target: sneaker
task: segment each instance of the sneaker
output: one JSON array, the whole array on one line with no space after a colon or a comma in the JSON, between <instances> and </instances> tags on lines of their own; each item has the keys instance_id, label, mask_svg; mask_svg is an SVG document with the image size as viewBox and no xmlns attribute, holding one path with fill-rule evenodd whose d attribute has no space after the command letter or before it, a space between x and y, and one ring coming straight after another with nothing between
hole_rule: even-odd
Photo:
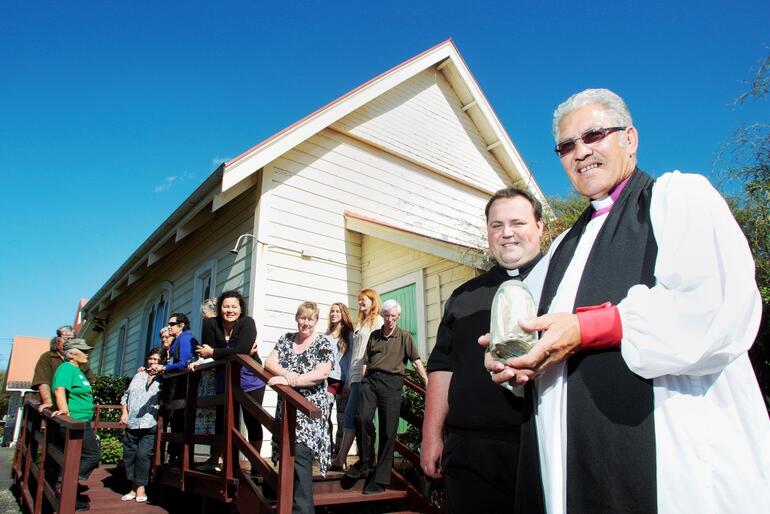
<instances>
[{"instance_id":1,"label":"sneaker","mask_svg":"<svg viewBox=\"0 0 770 514\"><path fill-rule=\"evenodd\" d=\"M372 481L363 488L363 494L368 495L373 494L377 494L385 492L385 487L373 481Z\"/></svg>"}]
</instances>

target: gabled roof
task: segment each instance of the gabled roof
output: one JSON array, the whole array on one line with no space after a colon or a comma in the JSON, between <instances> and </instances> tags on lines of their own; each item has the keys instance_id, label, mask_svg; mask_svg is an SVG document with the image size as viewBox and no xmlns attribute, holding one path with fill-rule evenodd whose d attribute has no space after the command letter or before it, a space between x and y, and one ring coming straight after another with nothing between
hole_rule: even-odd
<instances>
[{"instance_id":1,"label":"gabled roof","mask_svg":"<svg viewBox=\"0 0 770 514\"><path fill-rule=\"evenodd\" d=\"M449 39L400 64L349 92L258 144L225 164L222 182L222 192L229 190L259 171L263 167L310 137L381 95L428 68L434 66L444 74L463 104L463 109L474 122L487 145L487 150L492 153L513 181L522 181L542 203L546 203L543 194L464 61L452 40Z\"/></svg>"},{"instance_id":2,"label":"gabled roof","mask_svg":"<svg viewBox=\"0 0 770 514\"><path fill-rule=\"evenodd\" d=\"M267 164L357 109L428 68L433 67L444 75L463 105L462 109L472 120L486 144L486 148L497 160L513 182L521 182L546 206L545 197L509 137L451 39L448 39L365 83L277 133L218 168L170 215L101 287L82 308L90 323L94 314L103 311L133 283L140 279L153 264L171 252L174 246L210 219L212 213L256 184L259 170ZM469 184L488 193L493 193L476 184Z\"/></svg>"}]
</instances>

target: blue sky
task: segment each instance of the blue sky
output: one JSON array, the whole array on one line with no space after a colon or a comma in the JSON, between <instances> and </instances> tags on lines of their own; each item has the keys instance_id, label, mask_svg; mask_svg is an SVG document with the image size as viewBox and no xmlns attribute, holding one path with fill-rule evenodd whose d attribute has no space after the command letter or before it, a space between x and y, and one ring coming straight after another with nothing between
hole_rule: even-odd
<instances>
[{"instance_id":1,"label":"blue sky","mask_svg":"<svg viewBox=\"0 0 770 514\"><path fill-rule=\"evenodd\" d=\"M0 317L0 363L7 361L13 334L51 336L56 326L72 321L78 298L91 296L144 240L218 165L374 76L451 36L547 196L564 196L571 189L552 150L550 127L553 108L572 93L587 87L609 87L625 97L640 133L640 167L656 175L672 169L711 173L716 152L740 123L770 120L767 101L733 109L730 102L745 89L759 59L770 51L770 1L525 2L477 0L473 2L338 2L126 1L6 2L0 6L0 166L5 187L0 282L7 303Z\"/></svg>"}]
</instances>

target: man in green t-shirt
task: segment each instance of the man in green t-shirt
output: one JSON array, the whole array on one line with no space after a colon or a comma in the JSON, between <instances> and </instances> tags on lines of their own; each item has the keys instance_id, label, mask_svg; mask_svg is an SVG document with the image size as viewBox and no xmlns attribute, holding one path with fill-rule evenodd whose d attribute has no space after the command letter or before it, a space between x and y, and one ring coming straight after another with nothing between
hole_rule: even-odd
<instances>
[{"instance_id":1,"label":"man in green t-shirt","mask_svg":"<svg viewBox=\"0 0 770 514\"><path fill-rule=\"evenodd\" d=\"M56 370L51 386L54 391L56 410L52 413L52 417L66 415L78 421L87 423L83 435L79 473L79 480L87 480L91 472L98 466L100 459L100 448L91 423L94 414L92 387L85 373L81 370L81 366L87 363L88 358L87 353L92 348L82 339L70 339L64 343L63 348L65 360ZM80 509L86 506L88 502L79 498L76 506Z\"/></svg>"}]
</instances>

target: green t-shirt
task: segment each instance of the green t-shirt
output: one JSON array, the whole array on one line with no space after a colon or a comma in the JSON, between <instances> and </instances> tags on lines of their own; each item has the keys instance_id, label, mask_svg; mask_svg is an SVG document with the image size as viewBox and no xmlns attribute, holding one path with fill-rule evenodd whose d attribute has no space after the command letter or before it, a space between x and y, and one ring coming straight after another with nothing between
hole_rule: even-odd
<instances>
[{"instance_id":1,"label":"green t-shirt","mask_svg":"<svg viewBox=\"0 0 770 514\"><path fill-rule=\"evenodd\" d=\"M55 398L55 389L63 386L66 390L70 418L71 417L79 421L89 422L93 419L94 411L92 389L91 385L86 376L79 368L74 366L69 362L65 362L56 369L52 384L52 392Z\"/></svg>"}]
</instances>

